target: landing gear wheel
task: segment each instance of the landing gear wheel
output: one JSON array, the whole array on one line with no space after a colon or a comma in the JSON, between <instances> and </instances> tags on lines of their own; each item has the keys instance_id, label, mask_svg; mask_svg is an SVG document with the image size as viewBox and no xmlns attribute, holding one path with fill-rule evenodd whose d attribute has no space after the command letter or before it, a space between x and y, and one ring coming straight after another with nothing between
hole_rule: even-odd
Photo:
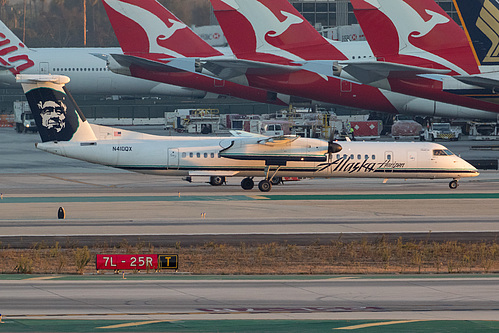
<instances>
[{"instance_id":1,"label":"landing gear wheel","mask_svg":"<svg viewBox=\"0 0 499 333\"><path fill-rule=\"evenodd\" d=\"M263 179L265 180L261 180L258 185L259 190L263 192L269 192L271 190L272 186L271 182L269 180Z\"/></svg>"},{"instance_id":2,"label":"landing gear wheel","mask_svg":"<svg viewBox=\"0 0 499 333\"><path fill-rule=\"evenodd\" d=\"M271 181L272 185L278 185L282 182L282 178L280 177L273 177Z\"/></svg>"},{"instance_id":3,"label":"landing gear wheel","mask_svg":"<svg viewBox=\"0 0 499 333\"><path fill-rule=\"evenodd\" d=\"M253 189L254 185L254 182L252 178L244 178L241 182L241 187L245 190L249 190Z\"/></svg>"},{"instance_id":4,"label":"landing gear wheel","mask_svg":"<svg viewBox=\"0 0 499 333\"><path fill-rule=\"evenodd\" d=\"M453 180L449 183L449 187L452 189L456 189L458 186L458 182L457 180Z\"/></svg>"},{"instance_id":5,"label":"landing gear wheel","mask_svg":"<svg viewBox=\"0 0 499 333\"><path fill-rule=\"evenodd\" d=\"M225 177L217 176L211 176L210 179L210 184L213 186L221 186L225 181Z\"/></svg>"}]
</instances>

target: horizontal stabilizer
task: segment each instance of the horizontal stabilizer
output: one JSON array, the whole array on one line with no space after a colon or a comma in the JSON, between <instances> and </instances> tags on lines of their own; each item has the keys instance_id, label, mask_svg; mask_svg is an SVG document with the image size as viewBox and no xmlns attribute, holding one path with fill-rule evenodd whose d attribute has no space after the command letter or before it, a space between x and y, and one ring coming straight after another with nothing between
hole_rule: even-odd
<instances>
[{"instance_id":1,"label":"horizontal stabilizer","mask_svg":"<svg viewBox=\"0 0 499 333\"><path fill-rule=\"evenodd\" d=\"M495 89L499 87L499 80L496 75L492 75L488 76L486 74L482 75L478 74L477 75L461 76L455 76L455 79L467 84L477 86L488 89L497 90Z\"/></svg>"},{"instance_id":2,"label":"horizontal stabilizer","mask_svg":"<svg viewBox=\"0 0 499 333\"><path fill-rule=\"evenodd\" d=\"M426 74L437 74L441 75L448 74L451 70L441 69L434 69L422 67L393 63L378 61L368 61L364 62L343 62L339 63L339 71L344 71L361 83L368 84L388 78L414 78L419 75Z\"/></svg>"},{"instance_id":3,"label":"horizontal stabilizer","mask_svg":"<svg viewBox=\"0 0 499 333\"><path fill-rule=\"evenodd\" d=\"M195 59L191 58L171 58L165 59L165 63L144 58L130 55L116 54L111 54L111 57L118 62L121 66L125 67L129 67L135 65L144 69L152 71L167 72L195 72Z\"/></svg>"},{"instance_id":4,"label":"horizontal stabilizer","mask_svg":"<svg viewBox=\"0 0 499 333\"><path fill-rule=\"evenodd\" d=\"M302 68L298 66L281 65L269 63L248 60L236 59L226 59L221 58L217 59L201 59L204 68L218 77L226 80L246 74L259 75L287 74L301 70Z\"/></svg>"}]
</instances>

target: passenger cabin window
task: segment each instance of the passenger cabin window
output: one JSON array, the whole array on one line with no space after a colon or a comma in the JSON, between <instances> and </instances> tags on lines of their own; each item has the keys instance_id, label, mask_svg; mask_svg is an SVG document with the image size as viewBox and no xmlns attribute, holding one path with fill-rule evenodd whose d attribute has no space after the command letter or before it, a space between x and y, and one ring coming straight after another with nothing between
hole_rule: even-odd
<instances>
[{"instance_id":1,"label":"passenger cabin window","mask_svg":"<svg viewBox=\"0 0 499 333\"><path fill-rule=\"evenodd\" d=\"M201 157L201 155L198 151L198 153L196 153L196 157L199 158Z\"/></svg>"},{"instance_id":2,"label":"passenger cabin window","mask_svg":"<svg viewBox=\"0 0 499 333\"><path fill-rule=\"evenodd\" d=\"M216 155L212 152L210 155L211 158L214 158L215 156Z\"/></svg>"},{"instance_id":3,"label":"passenger cabin window","mask_svg":"<svg viewBox=\"0 0 499 333\"><path fill-rule=\"evenodd\" d=\"M208 158L208 153L204 153L204 158Z\"/></svg>"},{"instance_id":4,"label":"passenger cabin window","mask_svg":"<svg viewBox=\"0 0 499 333\"><path fill-rule=\"evenodd\" d=\"M376 158L376 156L374 155L372 155L372 159L375 160Z\"/></svg>"},{"instance_id":5,"label":"passenger cabin window","mask_svg":"<svg viewBox=\"0 0 499 333\"><path fill-rule=\"evenodd\" d=\"M387 154L386 157L387 160L391 160L391 154Z\"/></svg>"},{"instance_id":6,"label":"passenger cabin window","mask_svg":"<svg viewBox=\"0 0 499 333\"><path fill-rule=\"evenodd\" d=\"M187 154L188 153L184 152L182 154L182 158L186 158Z\"/></svg>"},{"instance_id":7,"label":"passenger cabin window","mask_svg":"<svg viewBox=\"0 0 499 333\"><path fill-rule=\"evenodd\" d=\"M193 156L193 152L190 152L189 155L190 158L193 158L194 154Z\"/></svg>"}]
</instances>

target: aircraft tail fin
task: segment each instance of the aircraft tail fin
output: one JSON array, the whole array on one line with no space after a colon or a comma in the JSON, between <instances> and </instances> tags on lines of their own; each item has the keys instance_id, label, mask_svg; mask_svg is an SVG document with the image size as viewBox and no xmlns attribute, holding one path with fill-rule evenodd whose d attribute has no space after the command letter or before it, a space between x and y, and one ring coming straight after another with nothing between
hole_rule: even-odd
<instances>
[{"instance_id":1,"label":"aircraft tail fin","mask_svg":"<svg viewBox=\"0 0 499 333\"><path fill-rule=\"evenodd\" d=\"M69 78L61 75L16 75L17 82L21 83L40 134L42 142L55 141L95 141L96 137L94 133L86 119L69 92L65 88L65 84L69 83Z\"/></svg>"},{"instance_id":2,"label":"aircraft tail fin","mask_svg":"<svg viewBox=\"0 0 499 333\"><path fill-rule=\"evenodd\" d=\"M455 6L461 20L463 27L472 46L478 61L481 65L499 65L499 28L499 5L496 1L486 0L454 0Z\"/></svg>"},{"instance_id":3,"label":"aircraft tail fin","mask_svg":"<svg viewBox=\"0 0 499 333\"><path fill-rule=\"evenodd\" d=\"M257 53L283 57L293 60L307 60L330 59L345 60L346 58L341 52L316 31L288 0L211 0L216 17L233 52L236 56L251 59L251 55Z\"/></svg>"},{"instance_id":4,"label":"aircraft tail fin","mask_svg":"<svg viewBox=\"0 0 499 333\"><path fill-rule=\"evenodd\" d=\"M30 59L29 55L32 51L0 20L0 67L3 69L8 69L14 76L26 69L34 66L34 62Z\"/></svg>"},{"instance_id":5,"label":"aircraft tail fin","mask_svg":"<svg viewBox=\"0 0 499 333\"><path fill-rule=\"evenodd\" d=\"M351 0L358 21L376 57L380 60L418 66L440 69L449 68L456 74L475 74L479 72L477 63L464 32L446 13L434 0L424 0L407 2L399 0Z\"/></svg>"},{"instance_id":6,"label":"aircraft tail fin","mask_svg":"<svg viewBox=\"0 0 499 333\"><path fill-rule=\"evenodd\" d=\"M175 58L182 57L206 57L222 55L221 53L212 47L197 35L184 23L175 16L158 2L154 0L102 0L106 11L122 49L125 54L136 55L147 55L156 54Z\"/></svg>"}]
</instances>

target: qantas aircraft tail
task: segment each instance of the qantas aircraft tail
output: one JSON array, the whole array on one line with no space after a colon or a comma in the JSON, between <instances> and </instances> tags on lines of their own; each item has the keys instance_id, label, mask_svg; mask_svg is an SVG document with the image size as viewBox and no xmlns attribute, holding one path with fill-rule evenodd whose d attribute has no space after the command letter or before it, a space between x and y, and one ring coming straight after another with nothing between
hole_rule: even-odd
<instances>
[{"instance_id":1,"label":"qantas aircraft tail","mask_svg":"<svg viewBox=\"0 0 499 333\"><path fill-rule=\"evenodd\" d=\"M61 75L17 75L16 80L21 83L40 134L42 142L57 141L85 141L96 140L96 136L72 97L65 88L65 84L69 83L69 78Z\"/></svg>"},{"instance_id":2,"label":"qantas aircraft tail","mask_svg":"<svg viewBox=\"0 0 499 333\"><path fill-rule=\"evenodd\" d=\"M34 62L31 60L29 55L33 52L0 20L0 69L5 69L11 71L14 76L26 69L35 66Z\"/></svg>"},{"instance_id":3,"label":"qantas aircraft tail","mask_svg":"<svg viewBox=\"0 0 499 333\"><path fill-rule=\"evenodd\" d=\"M222 54L208 44L198 36L185 24L176 17L158 2L154 0L102 0L106 11L122 49L125 54L136 55L150 55L155 54L165 56L169 58L192 57L207 57L220 55Z\"/></svg>"},{"instance_id":4,"label":"qantas aircraft tail","mask_svg":"<svg viewBox=\"0 0 499 333\"><path fill-rule=\"evenodd\" d=\"M292 5L288 0L211 0L215 14L221 26L234 54L241 58L251 59L253 54L262 54L295 60L335 59L340 60L347 59L344 55L322 37Z\"/></svg>"},{"instance_id":5,"label":"qantas aircraft tail","mask_svg":"<svg viewBox=\"0 0 499 333\"><path fill-rule=\"evenodd\" d=\"M439 69L450 69L452 74L474 74L479 72L477 63L464 31L432 0L409 1L399 0L351 0L358 21L376 57L380 60L408 65Z\"/></svg>"},{"instance_id":6,"label":"qantas aircraft tail","mask_svg":"<svg viewBox=\"0 0 499 333\"><path fill-rule=\"evenodd\" d=\"M459 15L465 31L468 37L471 42L480 65L499 65L499 5L496 1L486 0L454 0L455 7Z\"/></svg>"}]
</instances>

